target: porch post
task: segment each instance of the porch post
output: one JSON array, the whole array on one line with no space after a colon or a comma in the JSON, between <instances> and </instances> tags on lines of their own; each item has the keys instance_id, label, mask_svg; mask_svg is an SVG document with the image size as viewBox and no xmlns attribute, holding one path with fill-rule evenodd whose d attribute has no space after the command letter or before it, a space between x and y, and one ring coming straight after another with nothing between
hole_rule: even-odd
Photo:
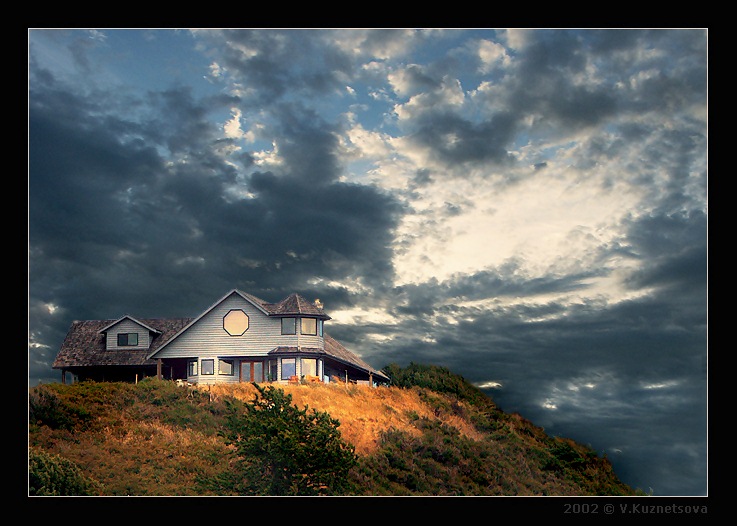
<instances>
[{"instance_id":1,"label":"porch post","mask_svg":"<svg viewBox=\"0 0 737 526\"><path fill-rule=\"evenodd\" d=\"M160 358L158 359L157 360L157 379L160 380L162 379L162 359Z\"/></svg>"}]
</instances>

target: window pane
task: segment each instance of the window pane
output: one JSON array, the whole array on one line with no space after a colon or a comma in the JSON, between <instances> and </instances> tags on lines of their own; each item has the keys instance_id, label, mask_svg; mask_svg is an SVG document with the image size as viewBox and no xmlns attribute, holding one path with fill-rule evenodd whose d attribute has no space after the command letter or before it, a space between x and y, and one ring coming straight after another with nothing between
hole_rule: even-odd
<instances>
[{"instance_id":1,"label":"window pane","mask_svg":"<svg viewBox=\"0 0 737 526\"><path fill-rule=\"evenodd\" d=\"M318 323L318 335L322 338L324 334L323 331L324 324L323 320L319 320Z\"/></svg>"},{"instance_id":2,"label":"window pane","mask_svg":"<svg viewBox=\"0 0 737 526\"><path fill-rule=\"evenodd\" d=\"M304 375L317 376L317 360L309 358L301 358L301 374Z\"/></svg>"},{"instance_id":3,"label":"window pane","mask_svg":"<svg viewBox=\"0 0 737 526\"><path fill-rule=\"evenodd\" d=\"M231 310L223 317L223 327L226 332L232 336L241 336L249 329L249 316L242 310Z\"/></svg>"},{"instance_id":4,"label":"window pane","mask_svg":"<svg viewBox=\"0 0 737 526\"><path fill-rule=\"evenodd\" d=\"M288 380L292 376L296 375L296 358L282 358L282 369L281 380Z\"/></svg>"},{"instance_id":5,"label":"window pane","mask_svg":"<svg viewBox=\"0 0 737 526\"><path fill-rule=\"evenodd\" d=\"M213 375L214 373L214 360L212 359L208 359L206 360L202 360L201 366L202 374L205 375Z\"/></svg>"},{"instance_id":6,"label":"window pane","mask_svg":"<svg viewBox=\"0 0 737 526\"><path fill-rule=\"evenodd\" d=\"M258 382L262 382L263 380L263 363L261 362L255 362L254 365L254 376L253 381Z\"/></svg>"},{"instance_id":7,"label":"window pane","mask_svg":"<svg viewBox=\"0 0 737 526\"><path fill-rule=\"evenodd\" d=\"M220 359L219 362L219 366L218 375L226 375L233 376L233 360L224 360Z\"/></svg>"},{"instance_id":8,"label":"window pane","mask_svg":"<svg viewBox=\"0 0 737 526\"><path fill-rule=\"evenodd\" d=\"M138 333L118 333L117 338L118 346L138 346Z\"/></svg>"},{"instance_id":9,"label":"window pane","mask_svg":"<svg viewBox=\"0 0 737 526\"><path fill-rule=\"evenodd\" d=\"M268 381L275 381L277 378L277 369L278 365L276 361L276 360L270 362L269 367L269 374Z\"/></svg>"},{"instance_id":10,"label":"window pane","mask_svg":"<svg viewBox=\"0 0 737 526\"><path fill-rule=\"evenodd\" d=\"M197 376L197 361L189 361L188 376Z\"/></svg>"},{"instance_id":11,"label":"window pane","mask_svg":"<svg viewBox=\"0 0 737 526\"><path fill-rule=\"evenodd\" d=\"M316 328L316 319L312 318L301 318L301 333L307 335L317 335Z\"/></svg>"},{"instance_id":12,"label":"window pane","mask_svg":"<svg viewBox=\"0 0 737 526\"><path fill-rule=\"evenodd\" d=\"M296 334L296 318L282 318L282 334Z\"/></svg>"}]
</instances>

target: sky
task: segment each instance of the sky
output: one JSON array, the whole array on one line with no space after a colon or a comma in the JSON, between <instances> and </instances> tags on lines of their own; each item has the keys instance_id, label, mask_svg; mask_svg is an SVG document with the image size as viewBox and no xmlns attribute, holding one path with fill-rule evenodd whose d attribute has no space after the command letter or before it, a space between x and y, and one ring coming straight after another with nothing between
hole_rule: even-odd
<instances>
[{"instance_id":1,"label":"sky","mask_svg":"<svg viewBox=\"0 0 737 526\"><path fill-rule=\"evenodd\" d=\"M518 413L552 435L574 439L608 458L621 481L655 496L708 496L707 127L708 31L704 29L154 29L28 29L28 386L62 381L51 366L72 320L196 317L234 287L273 303L293 292L321 301L331 318L325 330L374 367L415 363L443 366L484 390L507 413Z\"/></svg>"}]
</instances>

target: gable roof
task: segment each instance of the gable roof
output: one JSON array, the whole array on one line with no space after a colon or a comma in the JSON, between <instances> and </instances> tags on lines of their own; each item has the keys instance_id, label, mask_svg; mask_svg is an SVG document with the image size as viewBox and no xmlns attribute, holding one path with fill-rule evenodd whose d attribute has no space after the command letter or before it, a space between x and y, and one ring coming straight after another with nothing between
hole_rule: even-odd
<instances>
[{"instance_id":1,"label":"gable roof","mask_svg":"<svg viewBox=\"0 0 737 526\"><path fill-rule=\"evenodd\" d=\"M148 354L148 358L152 358L159 351L196 323L232 295L236 294L256 307L266 315L271 317L302 316L314 317L326 320L331 319L323 310L296 293L290 295L279 303L269 303L255 296L241 291L237 289L232 289L198 316L192 319L189 324L181 328L179 332Z\"/></svg>"},{"instance_id":2,"label":"gable roof","mask_svg":"<svg viewBox=\"0 0 737 526\"><path fill-rule=\"evenodd\" d=\"M153 350L157 349L190 322L192 318L173 318L169 319L146 319L138 321L144 326L158 334L152 341L149 348L113 350L106 350L105 330L116 324L118 320L98 320L74 321L71 326L52 365L54 369L74 367L107 366L128 366L155 365L157 361L147 359L147 355Z\"/></svg>"},{"instance_id":3,"label":"gable roof","mask_svg":"<svg viewBox=\"0 0 737 526\"><path fill-rule=\"evenodd\" d=\"M147 325L139 320L132 317L133 316L126 315L114 321L108 325L102 328L99 332L105 332L114 326L126 319L130 320L154 333L161 334L160 331Z\"/></svg>"}]
</instances>

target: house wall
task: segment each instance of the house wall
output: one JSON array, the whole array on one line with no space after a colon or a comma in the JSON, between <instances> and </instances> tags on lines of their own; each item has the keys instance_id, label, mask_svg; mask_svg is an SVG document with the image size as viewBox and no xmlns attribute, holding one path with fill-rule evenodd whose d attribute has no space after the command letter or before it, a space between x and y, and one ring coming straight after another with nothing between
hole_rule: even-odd
<instances>
[{"instance_id":1,"label":"house wall","mask_svg":"<svg viewBox=\"0 0 737 526\"><path fill-rule=\"evenodd\" d=\"M109 330L107 331L106 344L106 350L123 350L135 348L148 348L150 344L150 335L149 330L129 319L124 319ZM121 333L138 333L138 345L134 346L117 346L118 334Z\"/></svg>"},{"instance_id":2,"label":"house wall","mask_svg":"<svg viewBox=\"0 0 737 526\"><path fill-rule=\"evenodd\" d=\"M237 294L233 294L214 307L201 318L157 353L155 358L198 358L198 375L195 381L201 384L239 381L240 358L266 358L268 352L279 346L287 346L324 348L324 338L319 336L307 336L299 334L299 323L296 335L281 335L281 319L277 317L269 317L254 305ZM249 316L249 326L243 335L231 336L223 327L223 319L229 311L241 309ZM218 362L220 358L234 359L234 375L218 375ZM214 359L215 375L202 375L202 359Z\"/></svg>"}]
</instances>

